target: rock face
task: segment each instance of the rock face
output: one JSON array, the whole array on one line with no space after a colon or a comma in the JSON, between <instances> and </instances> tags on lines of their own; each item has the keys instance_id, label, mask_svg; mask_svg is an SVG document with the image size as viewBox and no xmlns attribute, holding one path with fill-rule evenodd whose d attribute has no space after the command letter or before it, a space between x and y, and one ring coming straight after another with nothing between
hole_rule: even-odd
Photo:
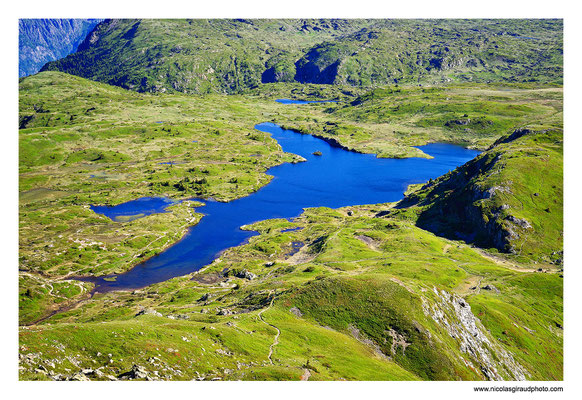
<instances>
[{"instance_id":1,"label":"rock face","mask_svg":"<svg viewBox=\"0 0 582 400\"><path fill-rule=\"evenodd\" d=\"M87 35L101 20L99 19L21 19L19 22L19 78L37 73L47 62L54 61L64 57L76 51L80 43L84 40Z\"/></svg>"},{"instance_id":2,"label":"rock face","mask_svg":"<svg viewBox=\"0 0 582 400\"><path fill-rule=\"evenodd\" d=\"M527 169L555 155L554 150L535 144L553 140L554 136L546 130L533 131L526 129L519 129L497 140L488 150L462 166L425 185L418 191L410 194L397 205L396 209L418 206L420 210L417 225L438 235L456 240L460 239L484 248L493 248L506 253L518 253L522 251L523 242L532 236L550 235L544 228L560 222L559 217L545 218L552 211L547 208L544 215L541 206L537 205L541 196L531 188L532 173ZM554 204L562 197L560 181L550 188L551 193L543 193L548 198L555 199ZM530 255L538 252L540 257L549 258L550 251L529 248Z\"/></svg>"},{"instance_id":3,"label":"rock face","mask_svg":"<svg viewBox=\"0 0 582 400\"><path fill-rule=\"evenodd\" d=\"M467 359L462 359L466 364L475 367L473 363L477 363L478 367L488 380L525 380L527 372L521 365L514 360L513 356L488 335L486 330L472 312L469 304L462 298L454 294L449 293L443 290L439 292L436 288L433 289L437 302L431 305L423 298L423 308L425 315L429 316L449 333L448 334L458 342L461 352L467 354Z\"/></svg>"},{"instance_id":4,"label":"rock face","mask_svg":"<svg viewBox=\"0 0 582 400\"><path fill-rule=\"evenodd\" d=\"M296 74L295 79L299 82L304 83L333 84L338 74L338 69L341 62L339 59L330 61L326 58L322 56L322 52L325 51L326 46L318 46L309 52L295 64L296 70Z\"/></svg>"},{"instance_id":5,"label":"rock face","mask_svg":"<svg viewBox=\"0 0 582 400\"><path fill-rule=\"evenodd\" d=\"M291 307L289 311L293 314L298 317L302 317L303 315L303 313L296 307Z\"/></svg>"},{"instance_id":6,"label":"rock face","mask_svg":"<svg viewBox=\"0 0 582 400\"><path fill-rule=\"evenodd\" d=\"M490 207L488 203L493 203L497 195L503 193L511 193L510 188L503 186L488 187L476 182L483 176L497 167L501 157L484 155L471 161L452 173L432 188L427 188L432 191L428 196L447 191L449 194L438 199L428 208L421 213L418 220L418 226L444 236L476 243L484 247L494 247L501 251L508 252L512 251L511 240L515 238L515 234L503 221L509 219L507 207ZM489 213L485 218L484 212ZM414 194L410 197L414 198Z\"/></svg>"}]
</instances>

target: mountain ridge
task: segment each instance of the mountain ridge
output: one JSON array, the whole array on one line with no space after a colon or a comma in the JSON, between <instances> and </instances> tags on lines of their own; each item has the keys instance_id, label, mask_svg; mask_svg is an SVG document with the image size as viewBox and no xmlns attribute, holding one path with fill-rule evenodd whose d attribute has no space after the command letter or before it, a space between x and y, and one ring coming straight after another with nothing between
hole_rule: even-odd
<instances>
[{"instance_id":1,"label":"mountain ridge","mask_svg":"<svg viewBox=\"0 0 582 400\"><path fill-rule=\"evenodd\" d=\"M285 20L258 19L254 20L107 20L100 24L82 44L78 52L44 66L42 70L56 70L138 91L200 93L212 92L241 93L265 83L284 81L296 81L301 83L340 84L367 87L396 83L415 84L439 84L453 81L492 82L520 82L561 83L563 51L563 22L558 20Z\"/></svg>"}]
</instances>

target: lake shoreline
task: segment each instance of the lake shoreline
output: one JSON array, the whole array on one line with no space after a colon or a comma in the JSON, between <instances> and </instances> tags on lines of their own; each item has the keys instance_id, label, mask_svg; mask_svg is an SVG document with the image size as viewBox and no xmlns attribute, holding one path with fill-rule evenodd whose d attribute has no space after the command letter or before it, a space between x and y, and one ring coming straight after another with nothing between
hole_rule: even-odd
<instances>
[{"instance_id":1,"label":"lake shoreline","mask_svg":"<svg viewBox=\"0 0 582 400\"><path fill-rule=\"evenodd\" d=\"M228 249L242 245L252 237L258 234L254 231L242 231L240 227L268 219L284 217L291 218L299 216L304 208L323 206L331 208L398 201L403 198L404 194L410 183L419 183L417 177L400 188L398 179L410 180L404 166L409 163L423 165L428 162L424 168L422 174L434 175L435 160L420 158L394 159L379 158L347 148L330 139L304 133L272 123L255 124L255 129L268 134L277 141L284 151L306 159L307 163L283 163L270 168L273 178L251 194L226 202L221 202L199 198L189 198L188 200L205 202L203 215L195 224L187 226L178 240L170 242L157 253L129 266L123 273L98 276L77 277L78 279L95 284L94 291L99 293L122 290L135 290L176 277L190 274L212 263L220 254ZM370 176L361 176L355 181L346 181L360 189L344 189L349 192L354 191L349 200L343 193L338 201L335 191L342 190L342 184L331 184L324 178L326 169L320 170L324 166L338 161L343 167L327 167L336 175L338 168L363 168L357 164L362 163L369 166L364 168L365 174L386 173L394 168L403 177L396 179L390 173L382 178L390 185L397 185L390 189L378 185L375 179L368 185L359 178L370 179ZM228 217L220 215L222 207L229 209L235 209L241 206L252 208L246 211L236 211L236 223L231 220L213 223L233 230L223 246L218 238L227 233L217 231L218 226L208 226L209 221ZM293 188L302 188L306 183L306 190L326 190L321 198L314 194L308 194L305 200L294 199ZM218 235L214 241L205 236L193 241L187 237L197 235L199 230L205 230ZM270 196L276 196L255 211L255 203ZM166 271L167 267L165 263L177 263L181 266L174 272ZM312 156L313 151L321 147L327 153L323 156ZM456 146L461 154L471 154L471 158L477 155L466 149ZM342 180L354 173L346 171L348 175L338 174L334 179ZM437 147L446 145L431 145L441 157L446 154L446 150L437 151ZM277 204L283 200L291 203L282 208ZM367 191L373 195L370 199L364 194L357 192ZM457 166L461 161L453 160L451 165ZM189 258L186 254L193 251L197 249ZM117 207L127 207L125 202ZM183 242L190 240L190 247ZM132 214L136 214L135 210L130 207ZM136 280L132 281L130 277L135 275ZM174 257L166 261L161 261L165 258ZM289 136L290 132L299 136ZM382 194L387 190L388 197ZM441 173L447 170L441 167ZM276 200L278 196L283 196L280 200ZM265 213L261 208L266 206ZM144 275L139 277L140 270ZM184 250L179 251L180 245ZM297 177L297 173L304 174ZM302 164L307 164L298 168Z\"/></svg>"}]
</instances>

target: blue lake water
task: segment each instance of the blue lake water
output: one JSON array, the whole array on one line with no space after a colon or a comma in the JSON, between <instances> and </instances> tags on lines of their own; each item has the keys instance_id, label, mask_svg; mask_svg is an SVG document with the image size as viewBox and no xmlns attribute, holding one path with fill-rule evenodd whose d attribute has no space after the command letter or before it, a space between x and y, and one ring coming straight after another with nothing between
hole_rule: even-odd
<instances>
[{"instance_id":1,"label":"blue lake water","mask_svg":"<svg viewBox=\"0 0 582 400\"><path fill-rule=\"evenodd\" d=\"M328 103L332 102L334 103L338 101L336 100L330 100L310 101L303 100L283 99L277 99L276 102L284 104L302 104L321 103Z\"/></svg>"},{"instance_id":2,"label":"blue lake water","mask_svg":"<svg viewBox=\"0 0 582 400\"><path fill-rule=\"evenodd\" d=\"M431 178L435 178L474 158L480 152L449 144L429 144L418 148L435 158L431 159L418 158L394 159L377 158L373 155L346 151L315 137L283 129L272 123L261 123L254 127L260 131L268 133L280 144L284 151L303 156L308 161L295 164L288 163L270 168L267 173L275 177L269 184L249 196L226 203L199 199L206 204L196 210L205 214L199 223L191 228L184 238L163 252L128 271L115 277L115 282L101 278L89 279L96 283L96 290L100 292L139 288L193 272L212 262L224 249L241 244L258 233L240 230L240 226L271 218L292 218L298 216L305 207L327 206L333 208L352 205L392 202L400 200L409 184L426 182ZM147 198L134 201L111 208L92 208L114 218L126 212L136 214L165 209L164 204L168 199ZM313 151L321 151L321 156L312 155Z\"/></svg>"}]
</instances>

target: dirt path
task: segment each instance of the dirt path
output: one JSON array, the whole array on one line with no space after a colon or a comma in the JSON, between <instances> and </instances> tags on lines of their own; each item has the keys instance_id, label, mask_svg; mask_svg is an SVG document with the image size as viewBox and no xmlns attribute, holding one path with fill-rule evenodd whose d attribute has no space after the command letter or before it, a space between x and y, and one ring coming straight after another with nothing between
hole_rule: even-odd
<instances>
[{"instance_id":1,"label":"dirt path","mask_svg":"<svg viewBox=\"0 0 582 400\"><path fill-rule=\"evenodd\" d=\"M457 293L463 296L471 294L479 294L481 289L482 282L485 277L481 275L474 273L470 272L463 266L467 264L461 264L456 267L463 269L469 276L468 283L460 285L455 289ZM474 279L479 279L475 284Z\"/></svg>"},{"instance_id":2,"label":"dirt path","mask_svg":"<svg viewBox=\"0 0 582 400\"><path fill-rule=\"evenodd\" d=\"M262 315L263 313L271 308L273 304L275 297L273 296L269 306L258 313L259 318L262 322L271 327L275 329L276 329L277 333L275 336L273 343L270 345L269 349L268 358L271 365L274 365L272 358L273 350L274 346L278 345L278 340L281 333L281 331L275 326L265 321Z\"/></svg>"},{"instance_id":3,"label":"dirt path","mask_svg":"<svg viewBox=\"0 0 582 400\"><path fill-rule=\"evenodd\" d=\"M481 289L481 284L484 278L483 276L479 276L479 280L476 286L476 290L475 294L479 294Z\"/></svg>"},{"instance_id":4,"label":"dirt path","mask_svg":"<svg viewBox=\"0 0 582 400\"><path fill-rule=\"evenodd\" d=\"M515 271L522 272L535 272L536 268L531 268L524 267L505 259L489 254L482 250L477 248L473 248L473 250L483 257L495 263L496 264ZM538 268L542 267L541 264ZM549 266L543 266L547 268Z\"/></svg>"},{"instance_id":5,"label":"dirt path","mask_svg":"<svg viewBox=\"0 0 582 400\"><path fill-rule=\"evenodd\" d=\"M55 307L49 307L49 312L43 316L33 321L21 324L20 326L31 326L36 325L52 317L57 314L75 309L93 297L93 292L85 292L80 299L69 300L63 304L59 305Z\"/></svg>"},{"instance_id":6,"label":"dirt path","mask_svg":"<svg viewBox=\"0 0 582 400\"><path fill-rule=\"evenodd\" d=\"M371 250L378 251L379 251L379 248L380 242L379 242L368 236L364 235L360 235L355 237L358 239L368 246Z\"/></svg>"},{"instance_id":7,"label":"dirt path","mask_svg":"<svg viewBox=\"0 0 582 400\"><path fill-rule=\"evenodd\" d=\"M481 249L472 246L472 249L484 258L496 264L501 267L509 269L513 271L524 273L530 273L537 272L540 267L547 273L558 273L559 269L555 266L543 264L538 264L534 269L530 266L524 266L487 252ZM458 267L464 270L469 275L479 280L476 284L474 284L471 277L468 283L461 285L456 289L458 293L462 295L473 294L480 294L481 286L485 277L476 273L467 271L462 265L458 265Z\"/></svg>"},{"instance_id":8,"label":"dirt path","mask_svg":"<svg viewBox=\"0 0 582 400\"><path fill-rule=\"evenodd\" d=\"M302 381L306 381L310 379L311 374L309 369L305 368L304 370L304 374L301 376L300 380Z\"/></svg>"}]
</instances>

